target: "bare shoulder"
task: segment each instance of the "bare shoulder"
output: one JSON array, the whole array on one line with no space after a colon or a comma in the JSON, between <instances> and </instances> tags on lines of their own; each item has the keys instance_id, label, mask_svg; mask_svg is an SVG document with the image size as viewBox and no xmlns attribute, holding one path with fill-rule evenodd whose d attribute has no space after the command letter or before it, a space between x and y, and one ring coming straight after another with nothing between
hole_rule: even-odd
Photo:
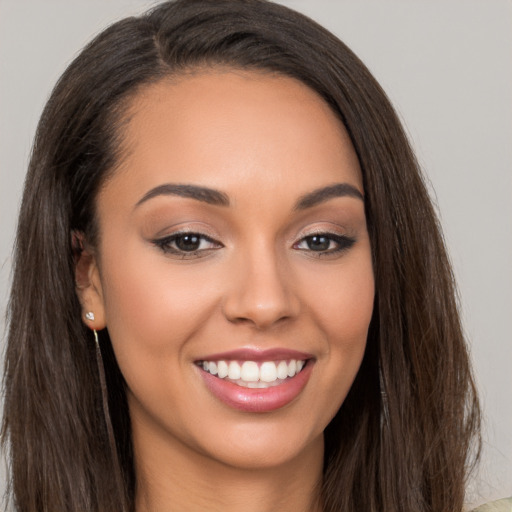
<instances>
[{"instance_id":1,"label":"bare shoulder","mask_svg":"<svg viewBox=\"0 0 512 512\"><path fill-rule=\"evenodd\" d=\"M512 512L512 497L510 497L482 505L476 509L471 512Z\"/></svg>"}]
</instances>

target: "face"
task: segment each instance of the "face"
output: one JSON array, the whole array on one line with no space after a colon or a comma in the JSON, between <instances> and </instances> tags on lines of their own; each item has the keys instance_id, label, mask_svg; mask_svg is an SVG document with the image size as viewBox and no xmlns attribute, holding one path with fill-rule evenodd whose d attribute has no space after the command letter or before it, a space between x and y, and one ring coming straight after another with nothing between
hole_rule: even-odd
<instances>
[{"instance_id":1,"label":"face","mask_svg":"<svg viewBox=\"0 0 512 512\"><path fill-rule=\"evenodd\" d=\"M136 453L151 445L154 453L186 453L238 467L264 467L288 462L313 447L322 448L322 432L342 403L356 375L363 357L374 298L374 281L364 207L362 179L357 157L343 126L322 99L304 85L292 79L263 73L214 70L148 86L133 102L125 129L123 163L97 196L100 242L89 266L90 285L82 291L82 303L96 314L94 329L107 326L120 369L125 377Z\"/></svg>"}]
</instances>

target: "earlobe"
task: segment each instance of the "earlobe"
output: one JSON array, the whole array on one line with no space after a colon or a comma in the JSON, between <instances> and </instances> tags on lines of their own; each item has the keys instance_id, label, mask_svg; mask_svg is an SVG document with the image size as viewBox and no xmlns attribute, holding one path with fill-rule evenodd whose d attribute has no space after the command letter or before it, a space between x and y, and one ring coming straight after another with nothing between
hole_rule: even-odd
<instances>
[{"instance_id":1,"label":"earlobe","mask_svg":"<svg viewBox=\"0 0 512 512\"><path fill-rule=\"evenodd\" d=\"M82 318L85 324L90 328L96 330L100 330L106 327L106 323L101 278L98 266L97 258L93 250L85 247L83 236L82 234L73 233L73 244L75 252L75 272L76 292L82 307Z\"/></svg>"}]
</instances>

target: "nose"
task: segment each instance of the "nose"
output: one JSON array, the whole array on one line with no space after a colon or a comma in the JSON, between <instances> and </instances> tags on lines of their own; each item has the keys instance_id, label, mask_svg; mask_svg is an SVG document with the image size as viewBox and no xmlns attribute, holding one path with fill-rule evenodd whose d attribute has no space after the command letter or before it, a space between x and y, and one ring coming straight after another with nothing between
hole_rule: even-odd
<instances>
[{"instance_id":1,"label":"nose","mask_svg":"<svg viewBox=\"0 0 512 512\"><path fill-rule=\"evenodd\" d=\"M285 261L279 261L272 250L260 251L241 257L230 270L228 291L223 301L223 311L226 318L232 323L247 323L260 330L269 328L288 319L292 319L298 315L300 307L300 302L298 296L293 290L291 272Z\"/></svg>"}]
</instances>

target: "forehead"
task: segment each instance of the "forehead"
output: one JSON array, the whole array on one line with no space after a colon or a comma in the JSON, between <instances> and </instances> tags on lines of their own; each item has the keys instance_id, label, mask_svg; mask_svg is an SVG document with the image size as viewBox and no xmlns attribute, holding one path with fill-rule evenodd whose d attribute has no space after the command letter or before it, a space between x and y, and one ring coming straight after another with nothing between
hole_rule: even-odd
<instances>
[{"instance_id":1,"label":"forehead","mask_svg":"<svg viewBox=\"0 0 512 512\"><path fill-rule=\"evenodd\" d=\"M265 72L224 69L212 69L165 79L146 87L138 93L129 106L127 120L123 127L123 155L120 176L129 176L137 189L144 190L168 181L185 183L196 182L221 189L255 179L266 180L269 187L281 179L295 182L299 179L306 189L317 186L318 179L335 182L348 181L362 188L361 174L357 157L344 126L324 100L314 91L295 79Z\"/></svg>"}]
</instances>

